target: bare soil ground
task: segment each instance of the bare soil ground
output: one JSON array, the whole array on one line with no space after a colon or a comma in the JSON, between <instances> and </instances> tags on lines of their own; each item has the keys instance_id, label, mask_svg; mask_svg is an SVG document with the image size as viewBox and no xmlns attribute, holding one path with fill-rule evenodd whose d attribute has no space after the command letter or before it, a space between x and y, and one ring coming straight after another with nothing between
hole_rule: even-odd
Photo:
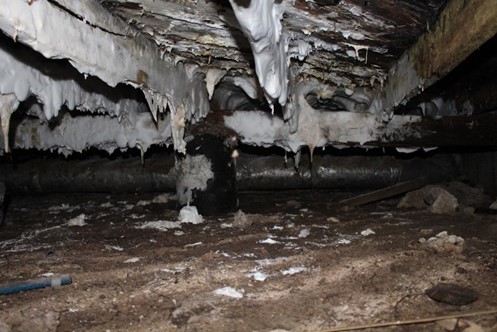
<instances>
[{"instance_id":1,"label":"bare soil ground","mask_svg":"<svg viewBox=\"0 0 497 332\"><path fill-rule=\"evenodd\" d=\"M0 282L4 283L61 274L71 274L73 283L69 285L0 296L0 331L229 331L324 331L346 326L406 320L497 309L497 219L496 215L458 214L450 216L430 214L426 211L397 209L395 199L346 211L335 210L330 203L351 195L325 191L248 192L241 195L241 206L250 225L240 228L233 226L233 214L206 218L202 224L184 224L164 230L139 228L148 221L175 221L178 214L173 203L152 203L157 194L108 195L104 194L65 194L11 198L6 215L6 223L0 230ZM425 295L426 289L441 282L469 287L479 292L479 299L471 305L457 306L435 302ZM434 236L443 230L465 239L462 254L455 251L437 252L424 248L417 239ZM430 323L378 328L373 331L445 331L441 323ZM486 331L497 331L497 313L466 318ZM77 216L87 224L81 226L69 226L68 221ZM216 294L216 290L224 288L240 298ZM370 228L375 233L365 236L360 233Z\"/></svg>"}]
</instances>

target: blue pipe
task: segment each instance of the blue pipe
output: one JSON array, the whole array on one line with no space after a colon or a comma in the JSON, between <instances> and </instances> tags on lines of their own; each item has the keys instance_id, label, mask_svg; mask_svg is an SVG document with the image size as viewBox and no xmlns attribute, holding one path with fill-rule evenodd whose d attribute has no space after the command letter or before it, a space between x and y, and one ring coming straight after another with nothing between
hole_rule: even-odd
<instances>
[{"instance_id":1,"label":"blue pipe","mask_svg":"<svg viewBox=\"0 0 497 332\"><path fill-rule=\"evenodd\" d=\"M66 274L49 278L43 278L14 283L0 285L0 295L4 295L26 291L48 287L51 287L71 284L72 280L70 275Z\"/></svg>"}]
</instances>

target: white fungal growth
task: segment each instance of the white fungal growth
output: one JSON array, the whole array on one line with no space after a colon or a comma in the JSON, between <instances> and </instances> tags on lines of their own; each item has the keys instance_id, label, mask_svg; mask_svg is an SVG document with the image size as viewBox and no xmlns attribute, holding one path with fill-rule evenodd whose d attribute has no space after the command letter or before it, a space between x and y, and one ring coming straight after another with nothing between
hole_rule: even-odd
<instances>
[{"instance_id":1,"label":"white fungal growth","mask_svg":"<svg viewBox=\"0 0 497 332\"><path fill-rule=\"evenodd\" d=\"M284 10L283 2L277 3L273 0L252 0L247 7L238 4L236 0L230 0L237 19L246 37L249 39L254 57L257 77L261 86L267 95L269 103L276 99L282 105L286 105L288 90L287 65L287 60L288 42L282 30L281 20Z\"/></svg>"},{"instance_id":2,"label":"white fungal growth","mask_svg":"<svg viewBox=\"0 0 497 332\"><path fill-rule=\"evenodd\" d=\"M254 78L251 78L239 76L234 76L236 77L227 77L222 81L227 82L229 82L242 89L247 95L248 96L253 99L258 99L257 83Z\"/></svg>"},{"instance_id":3,"label":"white fungal growth","mask_svg":"<svg viewBox=\"0 0 497 332\"><path fill-rule=\"evenodd\" d=\"M203 222L203 218L198 212L197 208L194 206L184 206L180 211L179 216L178 214L178 219L180 223L186 223L199 224Z\"/></svg>"},{"instance_id":4,"label":"white fungal growth","mask_svg":"<svg viewBox=\"0 0 497 332\"><path fill-rule=\"evenodd\" d=\"M298 58L298 60L303 61L307 55L308 55L311 50L311 47L308 42L301 40L297 41L297 45L289 49L289 57L292 58Z\"/></svg>"},{"instance_id":5,"label":"white fungal growth","mask_svg":"<svg viewBox=\"0 0 497 332\"><path fill-rule=\"evenodd\" d=\"M146 38L136 34L133 38L122 38L106 31L121 31L127 24L106 11L102 6L93 1L67 2L74 9L76 5L78 14L106 27L101 30L73 16L50 2L44 1L16 1L14 2L0 2L0 28L5 34L37 51L49 59L66 59L82 74L96 76L112 87L120 83L126 83L145 90L145 94L155 91L158 95L167 96L168 106L172 113L172 132L175 149L184 153L183 126L184 122L199 119L206 116L209 110L207 91L201 76L204 75L198 67L181 64L174 65L172 58L160 54L155 44ZM70 79L55 80L43 73L38 77L39 72L32 72L18 64L23 72L11 67L3 60L2 66L0 94L14 93L19 101L23 101L31 94L35 95L44 106L43 110L47 119L57 115L62 105L66 105L70 110L77 108L94 111L104 109L120 115L118 108L133 109L133 105L127 105L125 100L111 103L102 96L95 97L88 93L82 93L77 84ZM15 76L14 84L10 85L8 80Z\"/></svg>"},{"instance_id":6,"label":"white fungal growth","mask_svg":"<svg viewBox=\"0 0 497 332\"><path fill-rule=\"evenodd\" d=\"M0 94L0 123L1 125L0 130L3 136L4 146L5 151L9 153L9 132L10 118L12 113L18 108L19 102L14 94Z\"/></svg>"},{"instance_id":7,"label":"white fungal growth","mask_svg":"<svg viewBox=\"0 0 497 332\"><path fill-rule=\"evenodd\" d=\"M349 43L345 43L345 44L353 49L353 51L351 50L347 50L346 53L348 56L356 59L359 61L364 61L366 65L367 63L369 47L369 46L351 44ZM360 57L359 51L364 50L365 50L364 57Z\"/></svg>"},{"instance_id":8,"label":"white fungal growth","mask_svg":"<svg viewBox=\"0 0 497 332\"><path fill-rule=\"evenodd\" d=\"M369 96L365 90L357 89L349 96L342 96L341 102L347 106L348 111L340 111L332 112L315 109L309 104L305 97L310 91L326 98L334 89L325 89L317 85L313 86L310 82L304 82L295 86L292 102L286 105L294 108L293 119L297 122L296 131L292 131L284 120L261 111L237 111L230 115L224 117L225 125L238 133L242 142L246 144L266 147L273 146L279 146L286 150L296 153L304 146L308 146L311 150L331 144L337 145L354 143L362 145L370 141L380 140L384 137L389 137L400 129L406 135L419 135L414 131L410 131L406 124L422 121L420 117L414 116L398 116L392 119L387 126L383 125L375 112L371 113L371 103L378 100ZM252 125L257 122L257 126Z\"/></svg>"},{"instance_id":9,"label":"white fungal growth","mask_svg":"<svg viewBox=\"0 0 497 332\"><path fill-rule=\"evenodd\" d=\"M226 70L222 69L212 68L210 68L206 70L205 77L206 86L209 98L210 99L212 99L213 94L214 90L215 87L226 74Z\"/></svg>"},{"instance_id":10,"label":"white fungal growth","mask_svg":"<svg viewBox=\"0 0 497 332\"><path fill-rule=\"evenodd\" d=\"M26 149L35 148L41 150L55 150L66 155L76 152L81 152L91 147L96 147L110 153L117 149L138 148L145 152L151 144L167 143L171 136L171 130L167 118L156 125L150 113L142 113L131 109L125 120L120 123L117 119L106 115L95 116L91 115L81 115L72 117L70 113L66 113L59 118L59 124L54 130L46 123L40 123L39 119L25 118L19 123L14 134L13 147Z\"/></svg>"},{"instance_id":11,"label":"white fungal growth","mask_svg":"<svg viewBox=\"0 0 497 332\"><path fill-rule=\"evenodd\" d=\"M211 161L205 155L197 155L193 156L187 155L182 160L177 163L178 175L178 179L176 185L179 203L183 205L189 204L193 198L193 190L204 191L207 187L207 182L214 177Z\"/></svg>"}]
</instances>

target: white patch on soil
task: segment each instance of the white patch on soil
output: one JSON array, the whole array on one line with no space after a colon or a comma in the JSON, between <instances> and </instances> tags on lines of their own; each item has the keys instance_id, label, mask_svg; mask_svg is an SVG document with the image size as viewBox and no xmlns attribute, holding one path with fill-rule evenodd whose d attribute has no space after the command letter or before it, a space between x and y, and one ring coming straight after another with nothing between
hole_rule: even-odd
<instances>
[{"instance_id":1,"label":"white patch on soil","mask_svg":"<svg viewBox=\"0 0 497 332\"><path fill-rule=\"evenodd\" d=\"M269 277L266 273L258 271L254 272L253 272L246 274L246 276L253 279L257 281L264 281Z\"/></svg>"},{"instance_id":2,"label":"white patch on soil","mask_svg":"<svg viewBox=\"0 0 497 332\"><path fill-rule=\"evenodd\" d=\"M83 226L87 225L86 221L86 215L84 214L80 214L80 215L67 221L67 225L70 226Z\"/></svg>"},{"instance_id":3,"label":"white patch on soil","mask_svg":"<svg viewBox=\"0 0 497 332\"><path fill-rule=\"evenodd\" d=\"M146 222L135 228L140 229L156 229L160 231L166 231L170 229L181 228L181 224L179 222L163 220L159 220L159 221Z\"/></svg>"},{"instance_id":4,"label":"white patch on soil","mask_svg":"<svg viewBox=\"0 0 497 332\"><path fill-rule=\"evenodd\" d=\"M180 223L186 223L199 224L203 222L203 218L198 212L197 208L194 206L186 206L181 209L179 214L178 219Z\"/></svg>"},{"instance_id":5,"label":"white patch on soil","mask_svg":"<svg viewBox=\"0 0 497 332\"><path fill-rule=\"evenodd\" d=\"M367 236L377 234L374 231L369 228L367 229L360 232L362 233L360 233L362 236L367 237Z\"/></svg>"},{"instance_id":6,"label":"white patch on soil","mask_svg":"<svg viewBox=\"0 0 497 332\"><path fill-rule=\"evenodd\" d=\"M114 251L118 251L120 252L124 250L123 248L119 246L105 245L105 249L112 251L112 250Z\"/></svg>"},{"instance_id":7,"label":"white patch on soil","mask_svg":"<svg viewBox=\"0 0 497 332\"><path fill-rule=\"evenodd\" d=\"M244 289L238 290L234 289L236 288L228 287L223 287L225 288L221 288L214 291L214 294L218 295L225 296L237 299L239 299L243 298Z\"/></svg>"},{"instance_id":8,"label":"white patch on soil","mask_svg":"<svg viewBox=\"0 0 497 332\"><path fill-rule=\"evenodd\" d=\"M298 236L300 238L307 238L310 234L310 230L306 228L301 230Z\"/></svg>"},{"instance_id":9,"label":"white patch on soil","mask_svg":"<svg viewBox=\"0 0 497 332\"><path fill-rule=\"evenodd\" d=\"M335 242L337 244L350 244L351 242L350 240L346 239L340 239Z\"/></svg>"},{"instance_id":10,"label":"white patch on soil","mask_svg":"<svg viewBox=\"0 0 497 332\"><path fill-rule=\"evenodd\" d=\"M140 259L139 257L134 257L132 258L131 258L127 260L124 261L124 263L135 263L141 260Z\"/></svg>"},{"instance_id":11,"label":"white patch on soil","mask_svg":"<svg viewBox=\"0 0 497 332\"><path fill-rule=\"evenodd\" d=\"M50 272L46 273L45 273L38 275L41 277L50 277L54 276L54 273Z\"/></svg>"},{"instance_id":12,"label":"white patch on soil","mask_svg":"<svg viewBox=\"0 0 497 332\"><path fill-rule=\"evenodd\" d=\"M307 270L307 268L302 266L297 266L299 267L290 267L289 269L281 271L281 274L286 276L287 275L292 275L304 272L308 271Z\"/></svg>"},{"instance_id":13,"label":"white patch on soil","mask_svg":"<svg viewBox=\"0 0 497 332\"><path fill-rule=\"evenodd\" d=\"M280 242L275 240L269 237L270 238L268 238L264 240L260 240L259 243L264 244L278 244L282 242Z\"/></svg>"},{"instance_id":14,"label":"white patch on soil","mask_svg":"<svg viewBox=\"0 0 497 332\"><path fill-rule=\"evenodd\" d=\"M167 203L171 200L174 199L174 195L170 193L164 193L155 197L152 201L152 203Z\"/></svg>"},{"instance_id":15,"label":"white patch on soil","mask_svg":"<svg viewBox=\"0 0 497 332\"><path fill-rule=\"evenodd\" d=\"M62 205L53 206L49 207L48 210L49 211L53 212L54 211L61 211L70 209L70 206L67 204L60 204Z\"/></svg>"}]
</instances>

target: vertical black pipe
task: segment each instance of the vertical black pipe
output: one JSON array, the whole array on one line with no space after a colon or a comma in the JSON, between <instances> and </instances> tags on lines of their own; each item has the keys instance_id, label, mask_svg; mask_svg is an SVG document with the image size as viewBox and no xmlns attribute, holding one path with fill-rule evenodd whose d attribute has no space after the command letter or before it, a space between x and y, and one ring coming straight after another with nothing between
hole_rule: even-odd
<instances>
[{"instance_id":1,"label":"vertical black pipe","mask_svg":"<svg viewBox=\"0 0 497 332\"><path fill-rule=\"evenodd\" d=\"M187 143L186 151L188 156L195 156L204 155L210 162L213 175L207 182L206 190L192 189L192 195L190 204L196 206L200 214L205 215L210 215L235 211L238 206L238 196L236 182L236 171L233 159L231 158L232 148L221 139L215 136L206 134L195 137ZM178 176L181 176L181 171Z\"/></svg>"}]
</instances>

